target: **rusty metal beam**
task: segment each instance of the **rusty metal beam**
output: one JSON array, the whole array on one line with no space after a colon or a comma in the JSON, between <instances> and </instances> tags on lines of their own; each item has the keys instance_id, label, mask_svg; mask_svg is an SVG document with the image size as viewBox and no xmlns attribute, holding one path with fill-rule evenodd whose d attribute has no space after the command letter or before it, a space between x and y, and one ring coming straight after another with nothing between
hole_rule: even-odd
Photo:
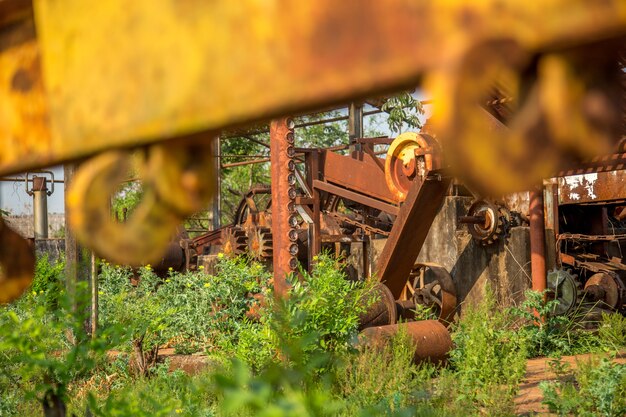
<instances>
[{"instance_id":1,"label":"rusty metal beam","mask_svg":"<svg viewBox=\"0 0 626 417\"><path fill-rule=\"evenodd\" d=\"M24 59L17 59L14 50L2 48L0 97L5 111L0 136L0 175L83 157L114 147L129 147L188 134L195 131L220 129L268 119L277 115L315 109L414 85L425 72L446 70L476 44L488 39L514 39L530 51L543 51L626 34L626 4L620 0L593 2L581 0L547 0L534 8L523 2L490 0L470 5L463 1L400 0L385 2L363 2L358 0L305 2L244 0L237 2L219 1L206 8L199 3L162 0L156 8L153 0L86 2L79 0L34 0L38 43L23 44ZM29 81L21 84L21 91L13 92L10 80L27 71ZM28 88L29 106L10 96L23 95ZM13 115L28 108L30 118ZM38 72L42 63L43 80Z\"/></svg>"},{"instance_id":2,"label":"rusty metal beam","mask_svg":"<svg viewBox=\"0 0 626 417\"><path fill-rule=\"evenodd\" d=\"M452 181L452 177L436 174L431 172L426 178L424 182L415 181L408 193L405 201L400 210L392 228L390 235L380 255L376 271L376 275L380 281L387 285L397 300L405 286L412 268L420 251Z\"/></svg>"},{"instance_id":3,"label":"rusty metal beam","mask_svg":"<svg viewBox=\"0 0 626 417\"><path fill-rule=\"evenodd\" d=\"M622 170L626 169L626 153L616 153L614 154L599 156L591 159L571 166L561 170L554 177L560 177L585 174L618 170Z\"/></svg>"},{"instance_id":4,"label":"rusty metal beam","mask_svg":"<svg viewBox=\"0 0 626 417\"><path fill-rule=\"evenodd\" d=\"M290 252L293 245L289 238L289 233L292 228L292 219L295 215L295 181L291 185L288 177L294 173L290 167L293 163L294 152L293 148L294 136L292 119L283 118L270 122L271 185L273 258L274 289L276 297L285 297L288 290L287 275L291 274L297 267L297 259Z\"/></svg>"},{"instance_id":5,"label":"rusty metal beam","mask_svg":"<svg viewBox=\"0 0 626 417\"><path fill-rule=\"evenodd\" d=\"M395 204L399 203L398 199L390 192L385 182L384 169L374 161L375 156L366 154L365 152L355 152L353 157L345 156L330 152L323 152L323 175L325 181L335 184L356 192L370 196L388 203ZM384 164L384 160L380 160L380 164Z\"/></svg>"},{"instance_id":6,"label":"rusty metal beam","mask_svg":"<svg viewBox=\"0 0 626 417\"><path fill-rule=\"evenodd\" d=\"M562 205L569 204L584 204L606 202L614 202L622 200L625 198L626 170L614 170L616 171L602 172L558 178L558 204Z\"/></svg>"},{"instance_id":7,"label":"rusty metal beam","mask_svg":"<svg viewBox=\"0 0 626 417\"><path fill-rule=\"evenodd\" d=\"M323 181L315 180L313 183L314 188L319 190L328 192L330 193L347 199L394 215L399 213L398 207L367 196L367 195L351 191L346 189Z\"/></svg>"}]
</instances>

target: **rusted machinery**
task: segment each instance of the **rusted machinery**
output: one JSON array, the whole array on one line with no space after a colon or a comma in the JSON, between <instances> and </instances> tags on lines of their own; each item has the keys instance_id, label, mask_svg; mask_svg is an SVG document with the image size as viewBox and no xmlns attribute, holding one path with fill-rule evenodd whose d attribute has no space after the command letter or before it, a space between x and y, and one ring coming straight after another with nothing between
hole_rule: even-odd
<instances>
[{"instance_id":1,"label":"rusted machinery","mask_svg":"<svg viewBox=\"0 0 626 417\"><path fill-rule=\"evenodd\" d=\"M623 311L626 306L626 266L622 247L626 242L626 225L624 221L624 208L626 193L624 187L624 170L606 171L599 169L592 173L587 169L585 174L565 176L558 179L553 185L553 211L549 214L556 229L557 269L550 272L548 282L556 298L561 302L561 310L565 312L572 311L583 303L590 307L583 312L590 315L589 320L597 320L601 312ZM604 168L624 168L621 153L605 160Z\"/></svg>"},{"instance_id":2,"label":"rusted machinery","mask_svg":"<svg viewBox=\"0 0 626 417\"><path fill-rule=\"evenodd\" d=\"M294 196L288 120L272 121L272 155L277 181L272 190L272 256L277 286L284 288L284 272L292 271L299 247L294 242L294 209L310 219L308 255L320 250L322 208L339 198L365 208L352 219L340 210L328 210L342 225L357 221L359 229L372 234L384 229L372 224L376 211L397 216L375 270L396 299L402 295L419 249L455 175L483 196L533 188L562 169L612 152L623 131L623 114L619 60L626 29L626 4L621 0L590 2L583 0L547 0L537 4L512 0L490 0L469 5L466 1L400 0L391 2L333 1L300 2L218 1L209 8L198 2L162 1L156 8L153 0L90 2L69 0L0 0L0 175L74 161L83 160L68 193L68 213L76 236L88 247L112 261L135 264L157 260L182 219L203 207L212 195L212 140L221 129L309 110L421 84L434 101L433 129L441 140L447 163L442 166L437 146L425 135L401 145L385 161L396 189L376 195L353 188L358 182L340 175L333 177L333 155L308 150L306 194ZM31 281L33 262L24 241L2 224L0 302L17 298ZM108 214L108 198L128 170L131 148L143 147L140 163L146 197L125 224L118 224ZM465 219L486 243L505 230L497 225L508 217L497 206L481 205ZM534 283L545 286L545 253L542 209L530 215ZM380 177L383 163L370 155L365 143L353 161L371 160L372 169L354 175ZM254 249L267 256L267 233L259 233ZM587 293L601 295L605 279L596 278ZM241 233L233 233L228 240L235 251L241 247ZM483 118L485 104L497 109L491 123Z\"/></svg>"}]
</instances>

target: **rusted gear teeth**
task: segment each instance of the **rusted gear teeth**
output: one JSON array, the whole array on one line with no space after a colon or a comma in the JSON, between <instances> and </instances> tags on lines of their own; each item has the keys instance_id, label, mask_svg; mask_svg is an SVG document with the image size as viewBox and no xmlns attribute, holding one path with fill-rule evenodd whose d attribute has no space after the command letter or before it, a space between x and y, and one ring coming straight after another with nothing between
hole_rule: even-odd
<instances>
[{"instance_id":1,"label":"rusted gear teeth","mask_svg":"<svg viewBox=\"0 0 626 417\"><path fill-rule=\"evenodd\" d=\"M271 229L266 227L259 227L251 230L248 235L248 250L253 259L258 260L264 260L272 258L273 254L273 242Z\"/></svg>"},{"instance_id":2,"label":"rusted gear teeth","mask_svg":"<svg viewBox=\"0 0 626 417\"><path fill-rule=\"evenodd\" d=\"M230 228L224 229L222 240L222 252L227 256L231 257L235 257L240 255L246 252L248 245L248 239L245 232L242 228L238 227L234 227Z\"/></svg>"},{"instance_id":3,"label":"rusted gear teeth","mask_svg":"<svg viewBox=\"0 0 626 417\"><path fill-rule=\"evenodd\" d=\"M475 217L482 216L486 219L484 223L476 223L468 224L468 231L472 236L476 242L483 246L490 246L502 239L506 240L508 238L511 226L511 217L510 212L506 207L492 203L486 200L478 200L471 205L468 211L468 217Z\"/></svg>"}]
</instances>

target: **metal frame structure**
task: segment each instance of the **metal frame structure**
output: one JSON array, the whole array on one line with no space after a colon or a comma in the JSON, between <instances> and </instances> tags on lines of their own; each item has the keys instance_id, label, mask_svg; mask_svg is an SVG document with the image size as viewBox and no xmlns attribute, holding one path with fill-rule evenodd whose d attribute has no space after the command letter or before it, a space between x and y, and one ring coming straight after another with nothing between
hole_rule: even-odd
<instances>
[{"instance_id":1,"label":"metal frame structure","mask_svg":"<svg viewBox=\"0 0 626 417\"><path fill-rule=\"evenodd\" d=\"M448 166L478 192L496 194L529 188L573 163L610 153L623 132L622 97L613 87L621 82L618 64L626 30L626 5L623 1L547 0L538 4L507 0L487 0L470 4L460 0L396 0L388 2L337 1L296 2L218 1L209 8L192 2L140 0L87 3L79 0L1 0L0 5L0 167L0 176L90 157L79 168L68 196L71 223L79 240L114 262L139 263L157 259L180 221L207 204L216 186L206 179L213 175L212 144L219 130L333 105L422 84L434 100L433 130L442 138ZM106 202L131 160L128 149L143 147L141 166L145 176L146 198L125 224L117 224L107 215ZM0 282L2 288L14 285L9 300L29 281L31 267L25 254L24 263L3 255L0 261L10 277ZM482 118L484 103L497 103L498 113L491 123ZM358 125L352 126L353 151L358 151ZM310 184L313 199L320 190L314 182ZM500 128L502 118L510 128ZM415 197L419 203L422 186Z\"/></svg>"}]
</instances>

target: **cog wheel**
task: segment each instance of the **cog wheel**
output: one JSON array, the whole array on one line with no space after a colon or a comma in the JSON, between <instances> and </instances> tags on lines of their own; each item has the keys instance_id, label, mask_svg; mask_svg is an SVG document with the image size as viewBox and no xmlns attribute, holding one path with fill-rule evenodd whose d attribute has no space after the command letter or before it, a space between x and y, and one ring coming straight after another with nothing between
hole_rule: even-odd
<instances>
[{"instance_id":1,"label":"cog wheel","mask_svg":"<svg viewBox=\"0 0 626 417\"><path fill-rule=\"evenodd\" d=\"M239 227L235 226L233 227L225 228L222 233L222 251L226 256L231 257L235 257L245 253L247 246L247 241L248 239L244 230Z\"/></svg>"},{"instance_id":2,"label":"cog wheel","mask_svg":"<svg viewBox=\"0 0 626 417\"><path fill-rule=\"evenodd\" d=\"M250 230L248 234L248 250L253 259L258 260L262 260L270 258L273 256L273 239L271 229L267 227L258 227Z\"/></svg>"},{"instance_id":3,"label":"cog wheel","mask_svg":"<svg viewBox=\"0 0 626 417\"><path fill-rule=\"evenodd\" d=\"M547 279L548 299L557 300L558 302L553 311L553 315L566 315L572 313L576 306L580 304L580 300L582 296L581 285L576 276L568 269L556 269L548 272Z\"/></svg>"},{"instance_id":4,"label":"cog wheel","mask_svg":"<svg viewBox=\"0 0 626 417\"><path fill-rule=\"evenodd\" d=\"M484 246L489 246L494 244L500 239L507 239L509 235L511 223L511 212L504 206L495 204L485 200L476 200L470 207L468 211L468 216L475 217L481 216L485 219L483 223L472 223L468 224L468 230L476 242Z\"/></svg>"}]
</instances>

